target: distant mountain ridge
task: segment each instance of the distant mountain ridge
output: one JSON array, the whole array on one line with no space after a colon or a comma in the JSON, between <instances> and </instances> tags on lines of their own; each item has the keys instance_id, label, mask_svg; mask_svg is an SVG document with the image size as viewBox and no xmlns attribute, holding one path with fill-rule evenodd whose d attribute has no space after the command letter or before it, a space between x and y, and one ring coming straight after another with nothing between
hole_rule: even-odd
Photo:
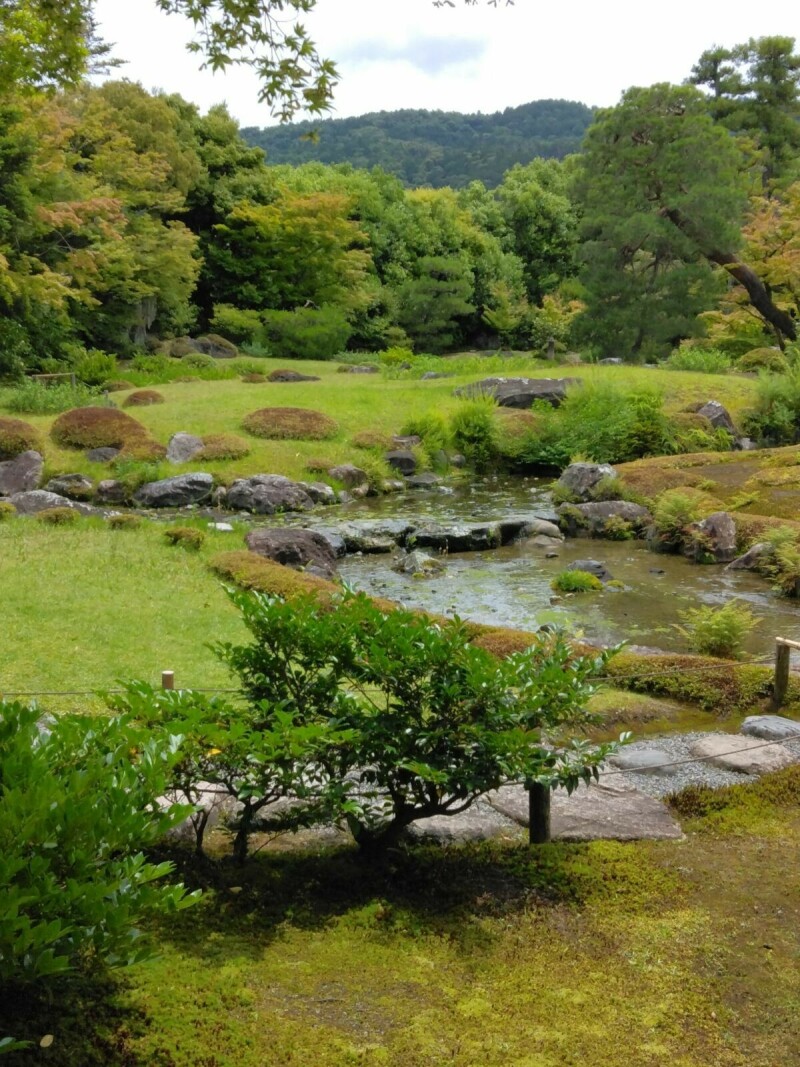
<instances>
[{"instance_id":1,"label":"distant mountain ridge","mask_svg":"<svg viewBox=\"0 0 800 1067\"><path fill-rule=\"evenodd\" d=\"M357 117L311 121L267 128L245 127L241 132L247 142L265 149L268 163L300 164L305 162L348 163L360 168L380 167L398 176L407 186L462 187L477 179L492 187L499 184L505 171L517 163L526 163L537 156L561 158L579 150L584 133L594 117L594 110L583 103L561 100L540 100L491 114L414 110L372 113Z\"/></svg>"}]
</instances>

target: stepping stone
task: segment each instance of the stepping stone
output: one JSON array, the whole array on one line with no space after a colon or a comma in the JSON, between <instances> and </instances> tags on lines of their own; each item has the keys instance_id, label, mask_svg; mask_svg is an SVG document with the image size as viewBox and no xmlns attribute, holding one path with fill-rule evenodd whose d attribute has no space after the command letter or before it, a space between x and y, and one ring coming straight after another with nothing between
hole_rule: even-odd
<instances>
[{"instance_id":1,"label":"stepping stone","mask_svg":"<svg viewBox=\"0 0 800 1067\"><path fill-rule=\"evenodd\" d=\"M484 800L479 800L464 812L450 816L435 816L425 819L418 820L408 828L407 834L411 839L433 841L443 844L457 844L494 838L514 839L520 837L520 829L518 824L495 809Z\"/></svg>"},{"instance_id":2,"label":"stepping stone","mask_svg":"<svg viewBox=\"0 0 800 1067\"><path fill-rule=\"evenodd\" d=\"M664 750L653 747L641 747L624 749L609 758L608 762L618 769L628 771L634 771L638 773L666 777L671 777L677 772L677 766L663 766L674 762L674 758Z\"/></svg>"},{"instance_id":3,"label":"stepping stone","mask_svg":"<svg viewBox=\"0 0 800 1067\"><path fill-rule=\"evenodd\" d=\"M723 769L750 775L758 775L782 769L800 761L800 757L780 745L764 746L764 740L738 735L720 734L706 737L694 743L689 750L693 755L707 757L710 764Z\"/></svg>"},{"instance_id":4,"label":"stepping stone","mask_svg":"<svg viewBox=\"0 0 800 1067\"><path fill-rule=\"evenodd\" d=\"M787 740L800 737L800 723L783 716L767 714L746 717L740 729L742 734L766 740Z\"/></svg>"},{"instance_id":5,"label":"stepping stone","mask_svg":"<svg viewBox=\"0 0 800 1067\"><path fill-rule=\"evenodd\" d=\"M579 787L569 796L564 789L557 789L551 797L551 826L553 839L579 841L607 839L626 841L644 839L678 839L683 836L681 828L661 801L617 782L612 786L602 780L598 783ZM523 786L505 786L488 795L487 799L495 809L524 826L528 825L528 795Z\"/></svg>"}]
</instances>

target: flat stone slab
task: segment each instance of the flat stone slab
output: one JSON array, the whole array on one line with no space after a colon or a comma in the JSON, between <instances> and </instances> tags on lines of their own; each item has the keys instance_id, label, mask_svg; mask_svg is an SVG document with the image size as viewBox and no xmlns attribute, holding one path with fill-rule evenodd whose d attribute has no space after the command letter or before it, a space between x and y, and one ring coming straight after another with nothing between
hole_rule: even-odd
<instances>
[{"instance_id":1,"label":"flat stone slab","mask_svg":"<svg viewBox=\"0 0 800 1067\"><path fill-rule=\"evenodd\" d=\"M450 816L435 816L425 819L418 820L408 828L407 836L413 840L422 840L435 841L442 844L457 844L499 838L514 839L520 837L520 827L514 820L507 817L484 800L479 800L464 812Z\"/></svg>"},{"instance_id":2,"label":"flat stone slab","mask_svg":"<svg viewBox=\"0 0 800 1067\"><path fill-rule=\"evenodd\" d=\"M800 737L800 722L781 716L772 714L765 714L746 717L739 731L745 735L767 740L788 740Z\"/></svg>"},{"instance_id":3,"label":"flat stone slab","mask_svg":"<svg viewBox=\"0 0 800 1067\"><path fill-rule=\"evenodd\" d=\"M602 779L588 786L581 785L569 796L564 789L555 789L551 799L551 832L554 840L582 841L608 839L623 841L645 839L679 839L684 835L663 801L619 784L609 784ZM487 796L487 801L498 811L523 826L528 826L528 793L521 785L503 787Z\"/></svg>"},{"instance_id":4,"label":"flat stone slab","mask_svg":"<svg viewBox=\"0 0 800 1067\"><path fill-rule=\"evenodd\" d=\"M706 737L694 743L690 750L693 755L707 757L709 763L720 768L750 775L759 775L782 769L800 761L799 757L789 750L777 744L766 747L762 739L738 735L720 734Z\"/></svg>"},{"instance_id":5,"label":"flat stone slab","mask_svg":"<svg viewBox=\"0 0 800 1067\"><path fill-rule=\"evenodd\" d=\"M641 774L657 775L661 777L671 777L675 775L676 767L666 765L675 761L665 750L654 747L642 747L635 749L624 749L609 757L608 763L621 770L632 771Z\"/></svg>"}]
</instances>

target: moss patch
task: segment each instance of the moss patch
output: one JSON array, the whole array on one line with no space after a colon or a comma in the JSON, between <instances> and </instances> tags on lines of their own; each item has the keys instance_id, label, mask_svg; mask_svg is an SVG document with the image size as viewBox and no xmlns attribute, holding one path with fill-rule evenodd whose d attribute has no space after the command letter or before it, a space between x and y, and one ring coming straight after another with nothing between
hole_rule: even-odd
<instances>
[{"instance_id":1,"label":"moss patch","mask_svg":"<svg viewBox=\"0 0 800 1067\"><path fill-rule=\"evenodd\" d=\"M320 412L307 409L288 408L264 408L247 415L242 424L246 431L260 438L273 439L322 440L334 436L338 430L338 422Z\"/></svg>"}]
</instances>

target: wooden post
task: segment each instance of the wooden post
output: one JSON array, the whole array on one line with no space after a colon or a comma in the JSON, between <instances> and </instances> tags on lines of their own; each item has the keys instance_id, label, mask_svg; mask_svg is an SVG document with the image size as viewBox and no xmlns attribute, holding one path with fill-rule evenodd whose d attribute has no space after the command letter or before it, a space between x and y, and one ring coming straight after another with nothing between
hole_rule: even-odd
<instances>
[{"instance_id":1,"label":"wooden post","mask_svg":"<svg viewBox=\"0 0 800 1067\"><path fill-rule=\"evenodd\" d=\"M783 704L785 700L789 681L790 655L792 647L797 643L778 637L776 643L775 669L771 707L773 711L778 710Z\"/></svg>"},{"instance_id":2,"label":"wooden post","mask_svg":"<svg viewBox=\"0 0 800 1067\"><path fill-rule=\"evenodd\" d=\"M174 671L162 671L161 679L162 685L162 689L167 690L174 690Z\"/></svg>"},{"instance_id":3,"label":"wooden post","mask_svg":"<svg viewBox=\"0 0 800 1067\"><path fill-rule=\"evenodd\" d=\"M551 839L550 811L551 807L551 792L549 786L536 782L528 782L526 786L529 796L529 845L548 843Z\"/></svg>"}]
</instances>

